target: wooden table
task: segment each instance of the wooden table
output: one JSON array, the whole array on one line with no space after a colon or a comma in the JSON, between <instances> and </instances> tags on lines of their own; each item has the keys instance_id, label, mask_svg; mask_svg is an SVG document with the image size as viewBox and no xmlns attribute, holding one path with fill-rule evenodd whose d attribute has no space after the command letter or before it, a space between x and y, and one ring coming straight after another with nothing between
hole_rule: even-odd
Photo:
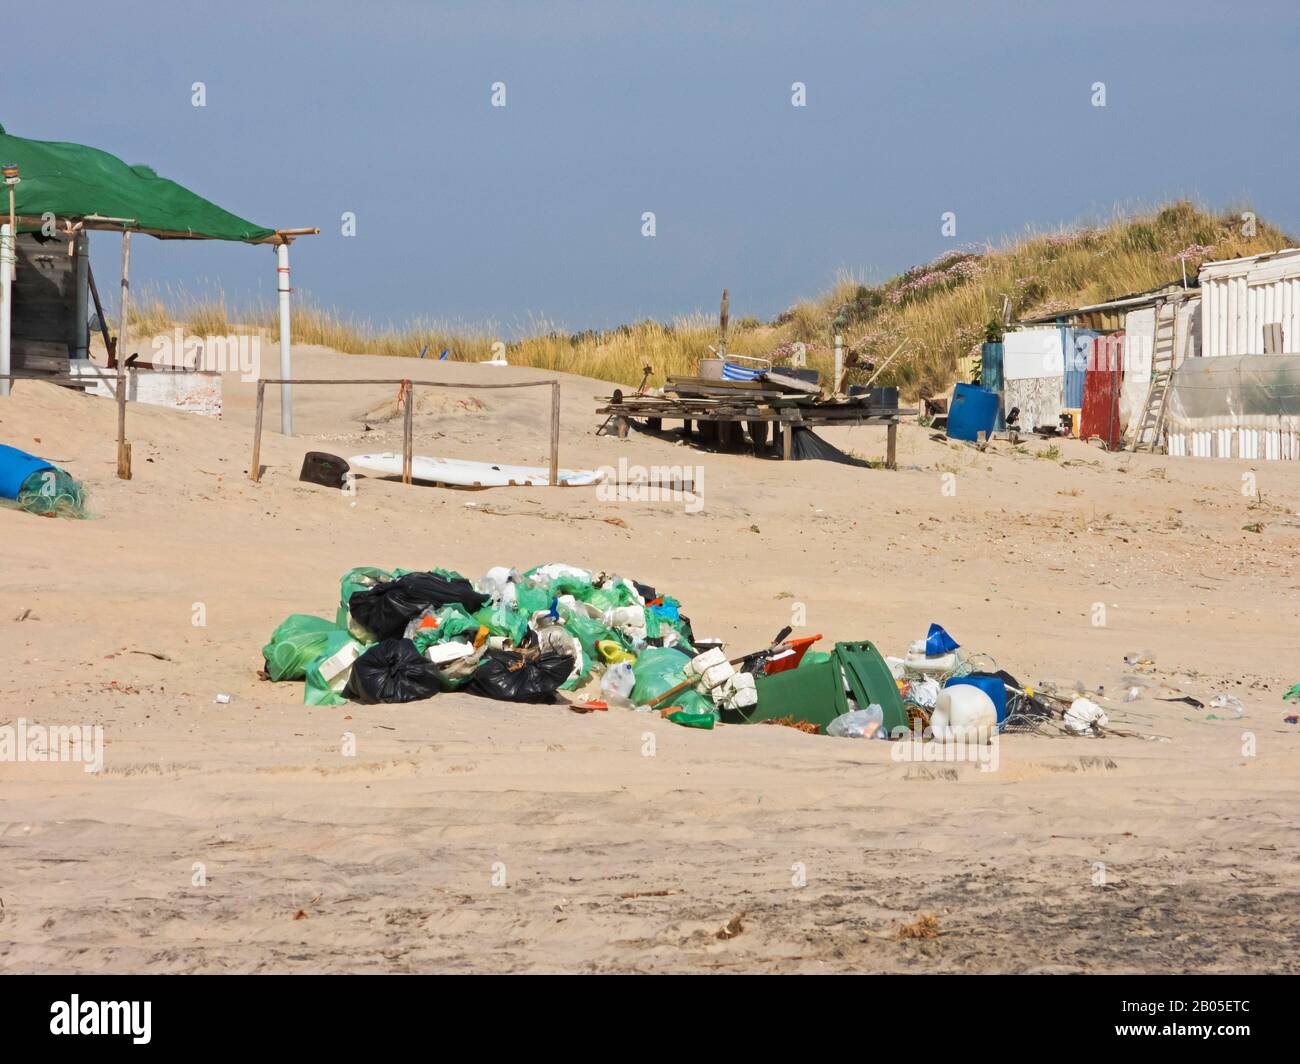
<instances>
[{"instance_id":1,"label":"wooden table","mask_svg":"<svg viewBox=\"0 0 1300 1064\"><path fill-rule=\"evenodd\" d=\"M698 425L702 441L738 443L743 437L743 426L747 424L756 454L766 446L768 424L782 436L782 459L790 460L794 427L879 425L887 428L886 468L896 469L897 428L900 416L915 415L916 411L887 406L871 406L858 399L821 400L817 396L798 394L763 386L763 382L710 381L705 385L679 386L674 396L624 395L618 390L597 409L616 424L619 436L626 439L632 420L644 420L649 429L660 430L665 420L682 420L686 437L691 438L693 424Z\"/></svg>"}]
</instances>

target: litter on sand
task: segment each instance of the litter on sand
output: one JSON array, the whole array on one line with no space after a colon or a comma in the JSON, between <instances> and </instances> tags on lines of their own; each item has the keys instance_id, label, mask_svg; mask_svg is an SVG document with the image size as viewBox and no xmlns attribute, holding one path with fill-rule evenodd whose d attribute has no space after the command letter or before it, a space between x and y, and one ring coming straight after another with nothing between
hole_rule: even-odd
<instances>
[{"instance_id":1,"label":"litter on sand","mask_svg":"<svg viewBox=\"0 0 1300 1064\"><path fill-rule=\"evenodd\" d=\"M981 654L965 654L956 640L936 623L900 657L886 657L868 640L842 641L817 651L822 634L792 638L790 628L782 628L765 647L730 657L721 640L697 638L681 600L633 578L562 563L548 563L523 570L497 565L475 581L446 568L417 571L360 566L343 574L334 619L295 613L280 623L263 649L264 676L273 682L303 681L306 705L413 703L453 691L518 703L564 703L576 713L622 711L650 713L684 727L708 731L721 724L773 723L839 738L896 739L909 736L953 742L986 742L1003 730L1097 737L1113 732L1103 707L1089 698L1029 688Z\"/></svg>"}]
</instances>

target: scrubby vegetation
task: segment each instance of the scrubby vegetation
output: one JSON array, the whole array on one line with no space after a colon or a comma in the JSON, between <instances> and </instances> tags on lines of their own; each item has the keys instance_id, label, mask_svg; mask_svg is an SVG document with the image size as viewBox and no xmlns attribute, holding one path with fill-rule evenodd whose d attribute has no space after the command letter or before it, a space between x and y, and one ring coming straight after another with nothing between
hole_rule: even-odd
<instances>
[{"instance_id":1,"label":"scrubby vegetation","mask_svg":"<svg viewBox=\"0 0 1300 1064\"><path fill-rule=\"evenodd\" d=\"M1252 234L1241 209L1214 214L1182 200L1153 212L1049 232L1030 232L997 248L963 246L874 286L845 275L823 297L799 303L766 324L748 316L733 322L729 348L736 353L786 359L802 343L809 364L829 375L835 333L842 335L851 351L879 363L906 340L908 346L880 377L880 383L899 385L909 398L946 389L985 339L997 337L1004 297L1010 300L1013 319L1033 317L1154 287L1186 276L1193 282L1201 262L1264 252L1296 244L1278 228L1256 220ZM699 313L667 322L643 321L606 331L562 332L544 322L532 322L509 341L495 328L416 321L400 325L377 325L307 301L299 300L294 315L295 341L356 353L437 357L446 349L451 359L479 362L503 352L510 363L576 373L623 384L638 384L645 365L653 367L652 384L672 374L691 374L717 339L717 321ZM274 337L277 319L273 305L233 314L223 296L198 298L170 292L143 299L133 313L133 328L159 332L179 322L200 333L227 332L236 317L242 327L262 327Z\"/></svg>"}]
</instances>

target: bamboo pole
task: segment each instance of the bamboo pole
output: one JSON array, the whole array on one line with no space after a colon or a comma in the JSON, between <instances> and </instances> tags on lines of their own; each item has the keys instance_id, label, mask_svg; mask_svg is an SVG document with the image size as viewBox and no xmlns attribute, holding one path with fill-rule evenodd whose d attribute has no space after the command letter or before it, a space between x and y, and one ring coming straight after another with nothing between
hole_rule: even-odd
<instances>
[{"instance_id":1,"label":"bamboo pole","mask_svg":"<svg viewBox=\"0 0 1300 1064\"><path fill-rule=\"evenodd\" d=\"M549 482L551 486L558 486L559 466L559 441L561 400L560 385L559 380L552 382L551 422L550 427L550 451Z\"/></svg>"},{"instance_id":2,"label":"bamboo pole","mask_svg":"<svg viewBox=\"0 0 1300 1064\"><path fill-rule=\"evenodd\" d=\"M260 482L261 465L260 460L260 452L262 433L265 391L265 383L258 381L257 393L252 461L249 473L251 479L255 482Z\"/></svg>"},{"instance_id":3,"label":"bamboo pole","mask_svg":"<svg viewBox=\"0 0 1300 1064\"><path fill-rule=\"evenodd\" d=\"M405 399L404 416L402 482L406 484L412 483L413 447L413 419L415 391L409 380L403 380L402 386Z\"/></svg>"},{"instance_id":4,"label":"bamboo pole","mask_svg":"<svg viewBox=\"0 0 1300 1064\"><path fill-rule=\"evenodd\" d=\"M121 299L119 333L117 345L117 410L118 414L117 447L117 475L119 479L130 480L132 476L131 465L131 447L126 438L126 369L129 303L130 229L122 229L122 242Z\"/></svg>"}]
</instances>

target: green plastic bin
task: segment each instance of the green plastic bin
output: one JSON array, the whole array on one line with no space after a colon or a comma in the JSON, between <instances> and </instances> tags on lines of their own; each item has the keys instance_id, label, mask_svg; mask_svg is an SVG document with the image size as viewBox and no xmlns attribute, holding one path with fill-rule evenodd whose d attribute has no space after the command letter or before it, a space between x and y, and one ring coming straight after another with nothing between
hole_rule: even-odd
<instances>
[{"instance_id":1,"label":"green plastic bin","mask_svg":"<svg viewBox=\"0 0 1300 1064\"><path fill-rule=\"evenodd\" d=\"M823 734L829 722L849 711L845 680L860 709L874 703L881 705L886 731L907 726L907 714L896 684L886 662L871 641L836 643L829 660L789 670L769 676L759 675L756 679L758 705L749 711L724 711L721 718L729 723L757 722L788 717L817 725Z\"/></svg>"}]
</instances>

